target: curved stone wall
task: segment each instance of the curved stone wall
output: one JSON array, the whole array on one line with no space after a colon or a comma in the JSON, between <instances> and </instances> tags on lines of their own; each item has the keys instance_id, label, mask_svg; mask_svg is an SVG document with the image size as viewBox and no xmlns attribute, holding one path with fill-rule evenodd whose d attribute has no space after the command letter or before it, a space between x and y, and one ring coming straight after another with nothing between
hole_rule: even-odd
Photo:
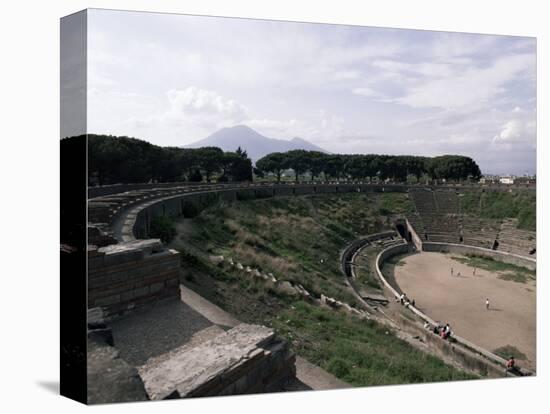
<instances>
[{"instance_id":1,"label":"curved stone wall","mask_svg":"<svg viewBox=\"0 0 550 414\"><path fill-rule=\"evenodd\" d=\"M151 220L155 217L164 215L172 217L192 217L212 203L223 200L227 201L256 199L280 196L294 196L314 194L339 193L353 193L358 192L362 193L385 192L406 192L409 187L400 185L350 184L334 183L330 184L273 184L269 185L261 184L242 186L217 186L211 189L205 188L195 191L158 198L136 205L119 214L112 224L115 238L120 241L129 241L148 237ZM190 215L189 211L193 211Z\"/></svg>"}]
</instances>

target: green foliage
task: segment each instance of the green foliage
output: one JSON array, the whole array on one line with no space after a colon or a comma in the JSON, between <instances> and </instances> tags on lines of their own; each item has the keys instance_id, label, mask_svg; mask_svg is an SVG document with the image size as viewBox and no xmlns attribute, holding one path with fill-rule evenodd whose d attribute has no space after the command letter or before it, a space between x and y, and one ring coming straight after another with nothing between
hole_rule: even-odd
<instances>
[{"instance_id":1,"label":"green foliage","mask_svg":"<svg viewBox=\"0 0 550 414\"><path fill-rule=\"evenodd\" d=\"M159 216L152 219L150 225L149 237L154 238L158 238L165 243L170 243L176 235L176 230L172 219L166 216Z\"/></svg>"},{"instance_id":2,"label":"green foliage","mask_svg":"<svg viewBox=\"0 0 550 414\"><path fill-rule=\"evenodd\" d=\"M473 159L464 156L450 155L445 155L443 156L435 157L429 160L427 169L430 176L435 179L460 180L470 178L476 180L481 177L481 172L478 166Z\"/></svg>"},{"instance_id":3,"label":"green foliage","mask_svg":"<svg viewBox=\"0 0 550 414\"><path fill-rule=\"evenodd\" d=\"M208 147L193 149L157 146L145 141L133 138L89 134L88 139L88 145L89 171L91 179L100 185L124 182L129 183L156 181L161 182L186 181L199 182L204 178L209 182L216 175L222 175L225 181L252 181L252 163L245 152L239 148L236 152L229 152L225 153L217 147Z\"/></svg>"},{"instance_id":4,"label":"green foliage","mask_svg":"<svg viewBox=\"0 0 550 414\"><path fill-rule=\"evenodd\" d=\"M511 357L514 357L514 359L521 360L527 360L527 356L520 351L515 347L510 345L506 345L498 348L493 351L493 353L505 359L507 359Z\"/></svg>"},{"instance_id":5,"label":"green foliage","mask_svg":"<svg viewBox=\"0 0 550 414\"><path fill-rule=\"evenodd\" d=\"M529 280L534 280L536 277L536 272L521 266L502 262L489 257L480 256L480 255L469 254L465 256L453 256L452 259L468 265L468 266L483 269L492 272L500 273L499 278L505 280L509 280L521 283L525 283Z\"/></svg>"},{"instance_id":6,"label":"green foliage","mask_svg":"<svg viewBox=\"0 0 550 414\"><path fill-rule=\"evenodd\" d=\"M339 378L356 386L362 386L456 380L475 378L444 363L439 359L416 350L404 341L396 337L392 331L370 320L362 320L303 302L297 302L279 314L273 321L274 328L292 342L298 354L327 370Z\"/></svg>"},{"instance_id":7,"label":"green foliage","mask_svg":"<svg viewBox=\"0 0 550 414\"><path fill-rule=\"evenodd\" d=\"M363 155L326 154L315 151L294 150L283 153L272 153L257 161L256 166L260 171L274 173L280 181L282 171L289 168L294 169L296 182L300 175L307 173L313 179L323 173L325 177L339 180L343 178L355 180L363 179L389 179L396 182L406 182L408 177L414 177L417 183L423 175L428 174L434 179L460 180L471 179L478 179L481 174L478 165L469 157L450 155L432 158L413 156L398 156L367 154Z\"/></svg>"},{"instance_id":8,"label":"green foliage","mask_svg":"<svg viewBox=\"0 0 550 414\"><path fill-rule=\"evenodd\" d=\"M515 191L511 192L497 191L492 191L488 192L467 192L460 196L460 203L461 211L464 213L485 218L497 219L514 218L518 219L518 228L534 231L536 231L536 193L533 191Z\"/></svg>"},{"instance_id":9,"label":"green foliage","mask_svg":"<svg viewBox=\"0 0 550 414\"><path fill-rule=\"evenodd\" d=\"M279 197L266 199L242 200L234 203L213 205L207 208L193 220L193 232L185 237L186 242L198 250L213 245L213 253L231 257L237 261L301 284L313 294L324 294L352 304L357 300L344 285L339 262L339 252L351 241L363 235L388 230L383 220L379 220L377 213L381 205L401 206L404 210L409 202L407 194L354 194L349 193L338 195L316 195L300 197Z\"/></svg>"}]
</instances>

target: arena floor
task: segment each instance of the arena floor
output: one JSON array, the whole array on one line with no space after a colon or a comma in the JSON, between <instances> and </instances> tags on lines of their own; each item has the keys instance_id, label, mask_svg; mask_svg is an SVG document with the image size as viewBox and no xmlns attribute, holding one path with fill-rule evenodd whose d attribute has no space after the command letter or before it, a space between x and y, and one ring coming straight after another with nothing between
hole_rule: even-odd
<instances>
[{"instance_id":1,"label":"arena floor","mask_svg":"<svg viewBox=\"0 0 550 414\"><path fill-rule=\"evenodd\" d=\"M422 252L405 257L401 265L395 266L395 279L402 291L411 299L415 299L416 307L435 320L449 324L455 333L491 351L503 346L512 345L527 356L527 361L517 360L521 365L531 369L536 368L536 295L534 282L521 283L499 279L497 273L477 269L474 277L473 268L452 259L450 254ZM486 297L491 303L488 311L485 305ZM451 266L455 275L451 276ZM460 277L455 276L460 271Z\"/></svg>"}]
</instances>

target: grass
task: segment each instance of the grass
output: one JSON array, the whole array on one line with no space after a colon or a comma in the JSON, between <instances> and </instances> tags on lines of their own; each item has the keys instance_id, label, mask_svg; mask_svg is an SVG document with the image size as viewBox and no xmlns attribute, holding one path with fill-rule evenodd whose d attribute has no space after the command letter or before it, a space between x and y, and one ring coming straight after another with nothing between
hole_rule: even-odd
<instances>
[{"instance_id":1,"label":"grass","mask_svg":"<svg viewBox=\"0 0 550 414\"><path fill-rule=\"evenodd\" d=\"M424 382L466 379L473 377L443 363L440 359L420 352L385 328L371 321L361 320L336 311L300 301L279 291L269 283L245 275L229 265L215 265L207 258L210 254L221 255L264 272L272 272L277 279L293 281L301 284L314 296L327 295L357 307L356 300L345 284L339 261L340 251L353 240L368 234L387 230L394 214L411 207L406 194L343 194L249 200L212 205L184 226L177 222L180 235L171 245L182 252L182 282L244 322L261 324L274 327L278 333L288 338L296 352L345 381L358 386ZM369 274L362 282L377 281L373 274ZM379 215L381 208L392 212L387 216Z\"/></svg>"},{"instance_id":2,"label":"grass","mask_svg":"<svg viewBox=\"0 0 550 414\"><path fill-rule=\"evenodd\" d=\"M521 360L527 360L527 356L520 351L515 347L510 345L505 345L507 346L500 347L494 350L493 353L505 359L507 359L511 356L512 356L516 359Z\"/></svg>"},{"instance_id":3,"label":"grass","mask_svg":"<svg viewBox=\"0 0 550 414\"><path fill-rule=\"evenodd\" d=\"M247 200L210 206L194 219L191 231L183 235L184 240L180 240L188 250L200 251L205 245L210 254L219 254L266 272L272 272L276 277L300 283L309 291L316 295L324 294L356 306L356 300L344 283L339 264L339 252L353 240L363 235L382 231L391 228L391 218L378 216L377 212L383 205L395 212L405 210L411 204L406 194L391 193L387 194L353 194L274 198L259 200Z\"/></svg>"},{"instance_id":4,"label":"grass","mask_svg":"<svg viewBox=\"0 0 550 414\"><path fill-rule=\"evenodd\" d=\"M498 192L467 192L461 195L460 200L460 208L463 213L483 218L497 219L514 218L518 219L518 228L527 230L536 231L536 193L533 191L522 191L508 192L500 191Z\"/></svg>"},{"instance_id":5,"label":"grass","mask_svg":"<svg viewBox=\"0 0 550 414\"><path fill-rule=\"evenodd\" d=\"M373 321L362 320L303 302L297 302L279 314L272 324L277 331L288 338L299 355L320 366L337 377L355 386L364 386L458 380L476 378L445 364L439 359L414 349L406 342L398 338L389 330Z\"/></svg>"},{"instance_id":6,"label":"grass","mask_svg":"<svg viewBox=\"0 0 550 414\"><path fill-rule=\"evenodd\" d=\"M451 256L452 259L465 264L471 267L478 268L497 273L499 273L498 278L505 280L514 281L520 283L526 283L527 281L536 279L536 272L521 266L506 263L495 260L492 258L470 254L465 256Z\"/></svg>"}]
</instances>

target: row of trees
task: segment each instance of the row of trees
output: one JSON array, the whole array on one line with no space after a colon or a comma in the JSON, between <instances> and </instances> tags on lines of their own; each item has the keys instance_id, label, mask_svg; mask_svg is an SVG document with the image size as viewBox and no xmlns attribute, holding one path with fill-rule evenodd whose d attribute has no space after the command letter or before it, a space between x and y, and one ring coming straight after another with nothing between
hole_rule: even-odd
<instances>
[{"instance_id":1,"label":"row of trees","mask_svg":"<svg viewBox=\"0 0 550 414\"><path fill-rule=\"evenodd\" d=\"M282 153L270 153L256 162L257 169L265 173L273 173L279 182L284 171L293 169L296 181L302 175L308 173L312 179L318 178L339 180L343 178L358 179L369 179L376 178L384 180L389 179L399 182L405 181L410 174L419 180L422 176L428 176L434 179L461 180L468 179L479 179L481 175L479 167L474 160L469 157L453 155L447 155L435 157L377 155L373 154L361 155L355 155L327 154L314 151L295 150Z\"/></svg>"},{"instance_id":2,"label":"row of trees","mask_svg":"<svg viewBox=\"0 0 550 414\"><path fill-rule=\"evenodd\" d=\"M469 157L453 155L433 157L379 155L374 154L358 155L328 154L314 151L296 150L280 153L271 153L258 160L254 169L247 153L239 148L234 152L225 152L216 147L206 147L195 149L171 147L161 147L139 139L106 135L88 135L89 175L92 183L101 185L118 183L191 181L195 182L215 180L219 182L236 181L252 181L253 171L259 178L270 172L280 181L283 173L288 170L293 170L296 180L307 174L312 179L350 179L355 180L376 179L403 182L413 175L418 180L424 176L434 179L460 180L471 179L478 179L481 175L478 165Z\"/></svg>"},{"instance_id":3,"label":"row of trees","mask_svg":"<svg viewBox=\"0 0 550 414\"><path fill-rule=\"evenodd\" d=\"M89 176L96 184L103 185L123 182L128 183L147 182L151 181L160 182L189 181L199 182L205 180L209 182L215 177L220 181L252 181L252 163L246 152L239 148L234 152L225 152L216 147L208 147L193 149L157 146L145 141L133 138L101 135L88 135L88 146Z\"/></svg>"}]
</instances>

